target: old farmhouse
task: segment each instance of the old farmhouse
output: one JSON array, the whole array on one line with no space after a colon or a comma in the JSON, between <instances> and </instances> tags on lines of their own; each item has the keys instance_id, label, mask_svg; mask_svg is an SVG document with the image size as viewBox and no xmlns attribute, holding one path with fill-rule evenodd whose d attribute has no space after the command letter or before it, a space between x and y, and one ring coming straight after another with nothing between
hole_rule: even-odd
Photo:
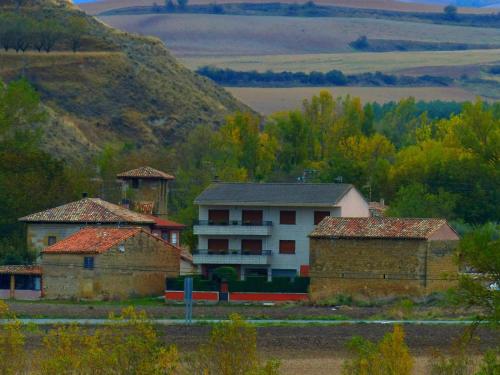
<instances>
[{"instance_id":1,"label":"old farmhouse","mask_svg":"<svg viewBox=\"0 0 500 375\"><path fill-rule=\"evenodd\" d=\"M328 298L341 294L369 297L381 297L397 295L422 295L445 290L455 285L458 267L453 260L453 250L457 246L459 237L444 219L382 218L346 218L326 217L310 235L311 284L310 289L312 300L318 300Z\"/></svg>"},{"instance_id":2,"label":"old farmhouse","mask_svg":"<svg viewBox=\"0 0 500 375\"><path fill-rule=\"evenodd\" d=\"M89 227L79 231L43 250L41 264L43 270L42 293L47 298L120 299L134 297L161 295L164 290L166 277L178 277L180 265L180 249L171 245L141 228L104 228Z\"/></svg>"}]
</instances>

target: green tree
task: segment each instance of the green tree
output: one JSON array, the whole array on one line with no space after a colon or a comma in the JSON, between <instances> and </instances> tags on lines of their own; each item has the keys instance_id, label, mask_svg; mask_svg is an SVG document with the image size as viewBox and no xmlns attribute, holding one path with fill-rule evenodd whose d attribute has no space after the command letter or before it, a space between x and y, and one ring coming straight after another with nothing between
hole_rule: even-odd
<instances>
[{"instance_id":1,"label":"green tree","mask_svg":"<svg viewBox=\"0 0 500 375\"><path fill-rule=\"evenodd\" d=\"M466 268L474 272L474 276L470 276L466 274L461 276L458 289L454 296L457 303L462 305L465 304L469 306L479 306L484 310L481 319L489 321L494 326L498 327L500 324L500 291L497 289L500 284L500 226L495 224L487 224L467 234L461 240L458 249L458 260L463 268Z\"/></svg>"},{"instance_id":2,"label":"green tree","mask_svg":"<svg viewBox=\"0 0 500 375\"><path fill-rule=\"evenodd\" d=\"M401 187L392 201L389 209L386 213L390 216L403 217L433 217L454 219L454 209L458 203L456 196L441 189L435 194L429 192L423 184L415 183L410 185Z\"/></svg>"},{"instance_id":3,"label":"green tree","mask_svg":"<svg viewBox=\"0 0 500 375\"><path fill-rule=\"evenodd\" d=\"M180 9L185 9L187 6L189 0L177 0L177 2L179 6Z\"/></svg>"},{"instance_id":4,"label":"green tree","mask_svg":"<svg viewBox=\"0 0 500 375\"><path fill-rule=\"evenodd\" d=\"M455 6L450 4L450 5L445 6L443 9L444 14L446 19L452 20L456 20L458 17L458 8Z\"/></svg>"}]
</instances>

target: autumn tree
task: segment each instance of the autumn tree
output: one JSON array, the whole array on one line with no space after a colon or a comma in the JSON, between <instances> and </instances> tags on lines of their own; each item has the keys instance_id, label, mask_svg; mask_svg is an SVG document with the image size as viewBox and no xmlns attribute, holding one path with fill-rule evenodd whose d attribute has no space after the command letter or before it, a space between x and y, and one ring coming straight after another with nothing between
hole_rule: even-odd
<instances>
[{"instance_id":1,"label":"autumn tree","mask_svg":"<svg viewBox=\"0 0 500 375\"><path fill-rule=\"evenodd\" d=\"M0 324L0 374L5 375L13 375L25 371L27 358L25 351L25 336L22 331L21 323L16 319L15 315L10 312L6 303L0 300L0 319L8 319L7 323Z\"/></svg>"},{"instance_id":2,"label":"autumn tree","mask_svg":"<svg viewBox=\"0 0 500 375\"><path fill-rule=\"evenodd\" d=\"M246 322L237 314L230 315L230 321L216 324L210 334L209 341L201 347L197 355L190 365L190 374L196 375L278 375L279 363L275 361L269 361L262 364L258 357L256 341L256 329Z\"/></svg>"},{"instance_id":3,"label":"autumn tree","mask_svg":"<svg viewBox=\"0 0 500 375\"><path fill-rule=\"evenodd\" d=\"M387 333L379 343L373 343L368 340L358 337L353 338L349 343L348 347L354 353L354 358L345 361L343 365L342 374L345 375L411 375L414 364L414 360L410 354L407 346L404 340L404 329L400 326L395 326L392 333Z\"/></svg>"}]
</instances>

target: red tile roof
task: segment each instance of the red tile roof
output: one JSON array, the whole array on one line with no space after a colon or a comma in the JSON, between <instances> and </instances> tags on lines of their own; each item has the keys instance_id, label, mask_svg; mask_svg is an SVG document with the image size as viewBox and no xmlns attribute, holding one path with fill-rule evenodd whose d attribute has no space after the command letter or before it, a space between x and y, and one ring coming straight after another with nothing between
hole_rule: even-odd
<instances>
[{"instance_id":1,"label":"red tile roof","mask_svg":"<svg viewBox=\"0 0 500 375\"><path fill-rule=\"evenodd\" d=\"M40 266L32 265L7 265L3 266L0 266L0 274L8 274L29 275L40 275L42 274L42 270Z\"/></svg>"},{"instance_id":2,"label":"red tile roof","mask_svg":"<svg viewBox=\"0 0 500 375\"><path fill-rule=\"evenodd\" d=\"M158 170L148 166L144 166L142 167L123 172L117 175L118 178L157 178L159 179L172 180L176 178L174 176L164 172Z\"/></svg>"},{"instance_id":3,"label":"red tile roof","mask_svg":"<svg viewBox=\"0 0 500 375\"><path fill-rule=\"evenodd\" d=\"M141 224L153 224L154 220L147 216L132 211L118 205L113 204L97 198L86 198L73 202L20 218L19 220L25 222L50 222L73 223L118 223Z\"/></svg>"},{"instance_id":4,"label":"red tile roof","mask_svg":"<svg viewBox=\"0 0 500 375\"><path fill-rule=\"evenodd\" d=\"M46 248L41 252L46 253L52 253L67 254L88 253L99 254L105 252L114 246L127 239L136 235L142 231L148 233L140 228L104 228L88 227L90 228L85 228Z\"/></svg>"},{"instance_id":5,"label":"red tile roof","mask_svg":"<svg viewBox=\"0 0 500 375\"><path fill-rule=\"evenodd\" d=\"M315 238L375 238L428 239L433 233L444 225L448 225L445 219L399 218L372 217L368 218L349 218L325 217L310 235L310 237Z\"/></svg>"},{"instance_id":6,"label":"red tile roof","mask_svg":"<svg viewBox=\"0 0 500 375\"><path fill-rule=\"evenodd\" d=\"M186 227L186 225L167 219L160 218L152 215L146 215L148 216L155 221L155 226L161 228L171 228L182 229Z\"/></svg>"}]
</instances>

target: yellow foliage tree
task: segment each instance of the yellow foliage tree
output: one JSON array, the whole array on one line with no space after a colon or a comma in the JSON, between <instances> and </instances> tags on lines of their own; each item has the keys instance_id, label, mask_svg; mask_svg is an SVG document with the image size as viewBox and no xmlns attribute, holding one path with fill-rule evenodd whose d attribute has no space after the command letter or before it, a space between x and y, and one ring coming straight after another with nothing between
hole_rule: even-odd
<instances>
[{"instance_id":1,"label":"yellow foliage tree","mask_svg":"<svg viewBox=\"0 0 500 375\"><path fill-rule=\"evenodd\" d=\"M15 374L23 371L26 367L25 342L25 337L22 331L21 323L16 319L15 315L10 312L6 303L0 300L0 319L7 319L8 321L4 324L0 325L0 374L5 375Z\"/></svg>"},{"instance_id":2,"label":"yellow foliage tree","mask_svg":"<svg viewBox=\"0 0 500 375\"><path fill-rule=\"evenodd\" d=\"M217 324L211 331L209 342L201 347L190 367L190 374L209 375L278 375L279 362L274 361L269 361L262 365L258 357L256 341L256 329L247 323L237 314L230 315L230 322L225 322Z\"/></svg>"},{"instance_id":3,"label":"yellow foliage tree","mask_svg":"<svg viewBox=\"0 0 500 375\"><path fill-rule=\"evenodd\" d=\"M387 333L377 345L360 337L356 337L351 340L349 347L355 354L354 358L346 361L343 366L342 375L411 375L414 364L414 360L410 354L407 346L404 340L404 329L400 326L396 325L392 333Z\"/></svg>"}]
</instances>

